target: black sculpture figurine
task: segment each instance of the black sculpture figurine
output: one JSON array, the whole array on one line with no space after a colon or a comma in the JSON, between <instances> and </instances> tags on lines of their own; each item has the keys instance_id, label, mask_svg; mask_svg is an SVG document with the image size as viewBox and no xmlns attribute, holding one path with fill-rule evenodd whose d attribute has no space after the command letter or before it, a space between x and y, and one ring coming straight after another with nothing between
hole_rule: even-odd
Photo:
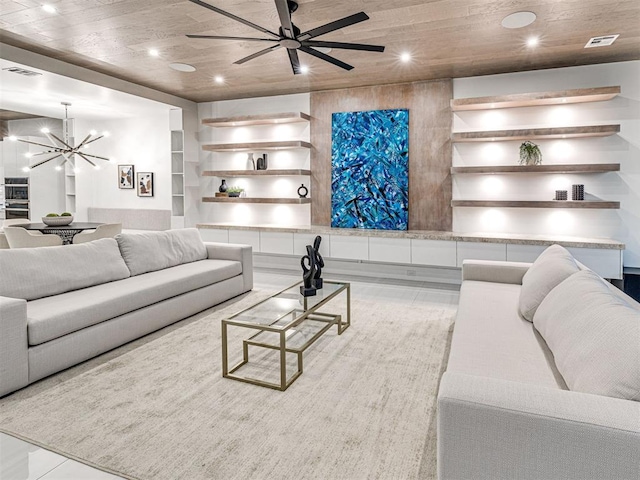
<instances>
[{"instance_id":1,"label":"black sculpture figurine","mask_svg":"<svg viewBox=\"0 0 640 480\"><path fill-rule=\"evenodd\" d=\"M320 247L321 240L322 240L321 236L317 236L314 240L313 247L315 259L315 263L316 269L313 279L313 286L317 289L323 289L323 279L321 278L322 270L324 266L324 262L322 257L319 251Z\"/></svg>"},{"instance_id":2,"label":"black sculpture figurine","mask_svg":"<svg viewBox=\"0 0 640 480\"><path fill-rule=\"evenodd\" d=\"M316 269L315 253L311 245L306 245L307 255L303 256L300 261L303 272L303 284L300 288L300 293L305 297L316 295L316 289L313 284L314 282L314 277ZM309 265L305 266L305 259Z\"/></svg>"}]
</instances>

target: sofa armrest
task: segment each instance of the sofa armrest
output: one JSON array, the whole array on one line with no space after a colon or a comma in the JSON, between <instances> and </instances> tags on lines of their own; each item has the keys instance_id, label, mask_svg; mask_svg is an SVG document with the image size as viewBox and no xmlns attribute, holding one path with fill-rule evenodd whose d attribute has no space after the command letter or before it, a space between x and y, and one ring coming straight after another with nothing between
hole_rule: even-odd
<instances>
[{"instance_id":1,"label":"sofa armrest","mask_svg":"<svg viewBox=\"0 0 640 480\"><path fill-rule=\"evenodd\" d=\"M532 263L499 261L471 260L463 260L462 271L462 280L484 281L488 282L514 284L522 284L522 279Z\"/></svg>"},{"instance_id":2,"label":"sofa armrest","mask_svg":"<svg viewBox=\"0 0 640 480\"><path fill-rule=\"evenodd\" d=\"M0 398L29 384L27 322L27 304L26 300L17 299L0 296Z\"/></svg>"},{"instance_id":3,"label":"sofa armrest","mask_svg":"<svg viewBox=\"0 0 640 480\"><path fill-rule=\"evenodd\" d=\"M244 291L250 291L253 287L253 264L252 247L249 245L205 242L209 259L214 259L236 261L242 262L242 273L244 280Z\"/></svg>"},{"instance_id":4,"label":"sofa armrest","mask_svg":"<svg viewBox=\"0 0 640 480\"><path fill-rule=\"evenodd\" d=\"M626 479L636 478L640 467L640 403L632 401L483 377L448 372L443 375L438 396L438 476L439 480L454 479L538 479L545 478L586 479L607 478Z\"/></svg>"}]
</instances>

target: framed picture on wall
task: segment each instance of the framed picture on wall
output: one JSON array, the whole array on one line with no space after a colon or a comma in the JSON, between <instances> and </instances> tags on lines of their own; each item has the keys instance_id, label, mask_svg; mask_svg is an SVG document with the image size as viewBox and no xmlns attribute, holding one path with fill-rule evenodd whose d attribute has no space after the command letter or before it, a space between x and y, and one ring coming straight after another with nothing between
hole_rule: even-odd
<instances>
[{"instance_id":1,"label":"framed picture on wall","mask_svg":"<svg viewBox=\"0 0 640 480\"><path fill-rule=\"evenodd\" d=\"M118 165L118 174L119 178L118 180L120 189L134 189L134 165Z\"/></svg>"},{"instance_id":2,"label":"framed picture on wall","mask_svg":"<svg viewBox=\"0 0 640 480\"><path fill-rule=\"evenodd\" d=\"M154 194L154 174L151 172L138 172L136 176L137 188L137 195L141 197L152 197Z\"/></svg>"}]
</instances>

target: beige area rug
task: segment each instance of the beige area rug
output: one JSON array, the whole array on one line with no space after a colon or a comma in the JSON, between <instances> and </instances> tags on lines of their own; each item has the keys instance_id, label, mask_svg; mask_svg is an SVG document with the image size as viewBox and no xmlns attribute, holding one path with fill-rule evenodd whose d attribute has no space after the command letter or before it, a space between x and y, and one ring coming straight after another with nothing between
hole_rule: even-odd
<instances>
[{"instance_id":1,"label":"beige area rug","mask_svg":"<svg viewBox=\"0 0 640 480\"><path fill-rule=\"evenodd\" d=\"M447 356L456 307L436 305L431 307L352 301L352 326L339 337L333 328L305 353L304 374L285 392L278 391L221 378L220 320L267 295L256 291L207 312L207 316L182 322L40 382L0 400L0 430L117 475L137 479L392 479L436 478L435 401L439 381ZM335 299L324 310L339 314L344 301Z\"/></svg>"}]
</instances>

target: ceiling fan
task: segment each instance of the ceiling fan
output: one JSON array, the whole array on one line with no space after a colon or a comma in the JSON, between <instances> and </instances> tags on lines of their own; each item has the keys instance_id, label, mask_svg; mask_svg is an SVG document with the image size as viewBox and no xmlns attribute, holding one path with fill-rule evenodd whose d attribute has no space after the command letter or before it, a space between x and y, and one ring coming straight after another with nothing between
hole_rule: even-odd
<instances>
[{"instance_id":1,"label":"ceiling fan","mask_svg":"<svg viewBox=\"0 0 640 480\"><path fill-rule=\"evenodd\" d=\"M386 47L371 45L315 40L313 38L356 24L369 19L364 12L357 13L304 32L292 23L291 14L297 10L299 4L292 0L275 0L277 10L281 24L277 34L251 22L199 0L188 0L194 3L246 25L268 35L273 38L233 37L229 36L187 35L188 38L272 42L273 45L234 62L234 64L241 64L281 48L286 48L294 75L303 73L301 67L298 55L298 50L328 62L346 70L353 70L353 66L341 61L318 50L318 47L379 52L383 52Z\"/></svg>"}]
</instances>

